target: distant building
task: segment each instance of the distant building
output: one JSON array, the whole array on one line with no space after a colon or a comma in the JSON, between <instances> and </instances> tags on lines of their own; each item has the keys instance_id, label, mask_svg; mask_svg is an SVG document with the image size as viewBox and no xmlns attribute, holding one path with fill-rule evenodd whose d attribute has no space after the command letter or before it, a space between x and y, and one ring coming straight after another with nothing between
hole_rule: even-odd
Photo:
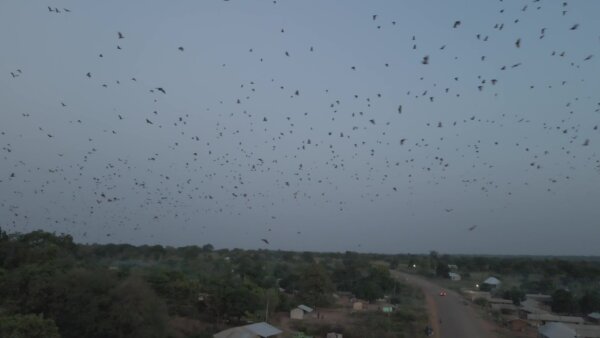
<instances>
[{"instance_id":1,"label":"distant building","mask_svg":"<svg viewBox=\"0 0 600 338\"><path fill-rule=\"evenodd\" d=\"M273 337L278 335L283 332L277 328L270 325L264 322L263 322L237 327L232 328L219 332L212 336L215 338L262 338Z\"/></svg>"},{"instance_id":2,"label":"distant building","mask_svg":"<svg viewBox=\"0 0 600 338\"><path fill-rule=\"evenodd\" d=\"M529 314L529 313L538 314L545 314L550 313L550 307L544 303L539 301L534 298L530 298L528 294L526 300L521 302L521 309L520 307L521 312Z\"/></svg>"},{"instance_id":3,"label":"distant building","mask_svg":"<svg viewBox=\"0 0 600 338\"><path fill-rule=\"evenodd\" d=\"M560 323L548 323L538 328L538 333L540 338L576 338L578 333L574 330L564 324Z\"/></svg>"},{"instance_id":4,"label":"distant building","mask_svg":"<svg viewBox=\"0 0 600 338\"><path fill-rule=\"evenodd\" d=\"M326 338L343 338L343 335L338 333L330 332L332 333L327 333L327 334Z\"/></svg>"},{"instance_id":5,"label":"distant building","mask_svg":"<svg viewBox=\"0 0 600 338\"><path fill-rule=\"evenodd\" d=\"M527 319L531 324L538 325L543 325L549 323L555 323L576 324L580 325L584 324L584 319L580 317L568 316L561 316L552 314L536 313L532 313L527 315Z\"/></svg>"},{"instance_id":6,"label":"distant building","mask_svg":"<svg viewBox=\"0 0 600 338\"><path fill-rule=\"evenodd\" d=\"M310 313L313 312L313 309L307 306L303 305L300 305L290 311L290 318L300 320L304 319L305 315Z\"/></svg>"},{"instance_id":7,"label":"distant building","mask_svg":"<svg viewBox=\"0 0 600 338\"><path fill-rule=\"evenodd\" d=\"M354 301L352 304L353 311L354 310L359 311L363 310L363 302L361 301Z\"/></svg>"},{"instance_id":8,"label":"distant building","mask_svg":"<svg viewBox=\"0 0 600 338\"><path fill-rule=\"evenodd\" d=\"M448 268L452 271L456 271L458 270L458 266L454 264L448 264Z\"/></svg>"},{"instance_id":9,"label":"distant building","mask_svg":"<svg viewBox=\"0 0 600 338\"><path fill-rule=\"evenodd\" d=\"M379 307L382 312L385 313L392 313L394 311L394 307L391 305L387 304Z\"/></svg>"},{"instance_id":10,"label":"distant building","mask_svg":"<svg viewBox=\"0 0 600 338\"><path fill-rule=\"evenodd\" d=\"M575 330L576 333L578 338L599 338L600 336L600 326L596 325L583 325L567 324L571 329Z\"/></svg>"},{"instance_id":11,"label":"distant building","mask_svg":"<svg viewBox=\"0 0 600 338\"><path fill-rule=\"evenodd\" d=\"M587 319L591 321L596 323L600 323L600 312L594 312L589 314L588 313Z\"/></svg>"},{"instance_id":12,"label":"distant building","mask_svg":"<svg viewBox=\"0 0 600 338\"><path fill-rule=\"evenodd\" d=\"M481 283L487 285L491 288L493 289L498 287L501 283L501 281L495 277L491 276L492 277L489 277Z\"/></svg>"},{"instance_id":13,"label":"distant building","mask_svg":"<svg viewBox=\"0 0 600 338\"><path fill-rule=\"evenodd\" d=\"M294 308L290 310L290 319L299 320L303 320L304 318L304 311L298 308Z\"/></svg>"},{"instance_id":14,"label":"distant building","mask_svg":"<svg viewBox=\"0 0 600 338\"><path fill-rule=\"evenodd\" d=\"M452 281L460 281L461 279L461 278L460 274L454 272L450 272L449 271L448 276Z\"/></svg>"}]
</instances>

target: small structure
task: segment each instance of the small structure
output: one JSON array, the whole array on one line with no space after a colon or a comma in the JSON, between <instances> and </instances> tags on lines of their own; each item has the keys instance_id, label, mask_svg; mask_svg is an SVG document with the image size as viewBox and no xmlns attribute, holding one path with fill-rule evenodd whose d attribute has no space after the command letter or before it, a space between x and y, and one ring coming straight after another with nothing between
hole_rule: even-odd
<instances>
[{"instance_id":1,"label":"small structure","mask_svg":"<svg viewBox=\"0 0 600 338\"><path fill-rule=\"evenodd\" d=\"M575 330L576 333L578 338L599 338L600 336L600 326L596 325L579 325L567 324L571 329Z\"/></svg>"},{"instance_id":2,"label":"small structure","mask_svg":"<svg viewBox=\"0 0 600 338\"><path fill-rule=\"evenodd\" d=\"M391 305L383 305L385 306L380 306L381 311L384 313L392 313L394 311L394 307Z\"/></svg>"},{"instance_id":3,"label":"small structure","mask_svg":"<svg viewBox=\"0 0 600 338\"><path fill-rule=\"evenodd\" d=\"M548 323L538 328L538 333L540 338L576 338L577 332L564 324L560 323Z\"/></svg>"},{"instance_id":4,"label":"small structure","mask_svg":"<svg viewBox=\"0 0 600 338\"><path fill-rule=\"evenodd\" d=\"M501 298L497 298L491 297L489 299L488 297L488 302L492 304L500 304L509 305L513 305L513 301L511 300Z\"/></svg>"},{"instance_id":5,"label":"small structure","mask_svg":"<svg viewBox=\"0 0 600 338\"><path fill-rule=\"evenodd\" d=\"M481 283L487 285L492 289L497 288L501 283L501 281L497 278L492 276L490 277L489 277Z\"/></svg>"},{"instance_id":6,"label":"small structure","mask_svg":"<svg viewBox=\"0 0 600 338\"><path fill-rule=\"evenodd\" d=\"M293 319L300 320L304 319L306 313L307 314L313 312L313 309L305 305L300 305L290 311L290 318Z\"/></svg>"},{"instance_id":7,"label":"small structure","mask_svg":"<svg viewBox=\"0 0 600 338\"><path fill-rule=\"evenodd\" d=\"M476 301L475 300L480 298L485 299L487 300L491 298L491 294L489 292L468 290L462 289L462 293L465 294L466 297L472 301Z\"/></svg>"},{"instance_id":8,"label":"small structure","mask_svg":"<svg viewBox=\"0 0 600 338\"><path fill-rule=\"evenodd\" d=\"M332 332L331 333L327 333L326 338L343 338L343 335L338 333Z\"/></svg>"},{"instance_id":9,"label":"small structure","mask_svg":"<svg viewBox=\"0 0 600 338\"><path fill-rule=\"evenodd\" d=\"M354 301L352 304L352 309L356 311L359 311L363 310L363 302L361 301Z\"/></svg>"},{"instance_id":10,"label":"small structure","mask_svg":"<svg viewBox=\"0 0 600 338\"><path fill-rule=\"evenodd\" d=\"M277 328L272 326L265 322L261 322L238 327L231 328L220 332L212 336L215 338L262 338L271 337L279 335L282 331Z\"/></svg>"},{"instance_id":11,"label":"small structure","mask_svg":"<svg viewBox=\"0 0 600 338\"><path fill-rule=\"evenodd\" d=\"M452 271L456 271L458 270L458 266L454 264L448 264L448 268Z\"/></svg>"},{"instance_id":12,"label":"small structure","mask_svg":"<svg viewBox=\"0 0 600 338\"><path fill-rule=\"evenodd\" d=\"M600 312L594 312L587 315L588 320L592 321L590 322L600 323Z\"/></svg>"},{"instance_id":13,"label":"small structure","mask_svg":"<svg viewBox=\"0 0 600 338\"><path fill-rule=\"evenodd\" d=\"M290 319L299 320L303 320L304 318L304 311L296 307L291 310L290 311Z\"/></svg>"},{"instance_id":14,"label":"small structure","mask_svg":"<svg viewBox=\"0 0 600 338\"><path fill-rule=\"evenodd\" d=\"M449 271L448 276L452 281L460 281L461 279L461 278L460 274L454 272L450 272Z\"/></svg>"},{"instance_id":15,"label":"small structure","mask_svg":"<svg viewBox=\"0 0 600 338\"><path fill-rule=\"evenodd\" d=\"M551 314L538 313L536 314L532 313L527 315L527 319L530 323L538 325L543 325L549 323L556 323L575 324L580 325L584 324L584 319L580 317L568 316L562 316Z\"/></svg>"},{"instance_id":16,"label":"small structure","mask_svg":"<svg viewBox=\"0 0 600 338\"><path fill-rule=\"evenodd\" d=\"M520 310L524 313L542 314L550 312L550 308L548 306L541 302L535 299L531 298L527 298L526 300L521 302L521 308Z\"/></svg>"},{"instance_id":17,"label":"small structure","mask_svg":"<svg viewBox=\"0 0 600 338\"><path fill-rule=\"evenodd\" d=\"M520 308L512 304L491 303L491 309L497 311L501 312L503 314L517 314Z\"/></svg>"}]
</instances>

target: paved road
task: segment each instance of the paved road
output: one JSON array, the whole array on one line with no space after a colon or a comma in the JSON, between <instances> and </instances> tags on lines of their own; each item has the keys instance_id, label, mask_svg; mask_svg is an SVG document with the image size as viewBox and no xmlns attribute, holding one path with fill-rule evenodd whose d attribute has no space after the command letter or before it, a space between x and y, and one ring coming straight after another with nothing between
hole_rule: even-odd
<instances>
[{"instance_id":1,"label":"paved road","mask_svg":"<svg viewBox=\"0 0 600 338\"><path fill-rule=\"evenodd\" d=\"M447 296L443 297L439 295L441 288L433 283L423 278L405 273L397 272L396 276L408 283L419 287L424 291L426 298L428 309L434 330L434 337L441 338L493 338L498 335L490 331L494 326L484 321L473 308L471 304L465 305L464 300L460 295L453 291L447 290Z\"/></svg>"}]
</instances>

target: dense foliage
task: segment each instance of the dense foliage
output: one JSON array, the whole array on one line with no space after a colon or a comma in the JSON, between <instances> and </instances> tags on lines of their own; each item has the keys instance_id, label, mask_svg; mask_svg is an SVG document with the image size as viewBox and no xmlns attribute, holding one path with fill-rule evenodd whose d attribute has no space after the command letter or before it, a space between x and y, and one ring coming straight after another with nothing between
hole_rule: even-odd
<instances>
[{"instance_id":1,"label":"dense foliage","mask_svg":"<svg viewBox=\"0 0 600 338\"><path fill-rule=\"evenodd\" d=\"M186 326L202 326L198 323L211 323L203 329L209 333L226 326L249 321L262 320L278 311L287 311L300 303L315 307L330 306L336 291L348 291L363 299L372 301L401 288L396 285L386 266L371 264L376 259L384 257L354 254L321 254L272 251L216 250L210 245L174 248L157 245L134 246L126 244L86 245L76 244L70 236L37 231L25 234L8 234L0 231L0 314L5 332L36 332L42 330L50 338L56 328L61 337L191 337L194 330L173 324L178 318L187 318ZM34 337L35 333L25 334Z\"/></svg>"}]
</instances>

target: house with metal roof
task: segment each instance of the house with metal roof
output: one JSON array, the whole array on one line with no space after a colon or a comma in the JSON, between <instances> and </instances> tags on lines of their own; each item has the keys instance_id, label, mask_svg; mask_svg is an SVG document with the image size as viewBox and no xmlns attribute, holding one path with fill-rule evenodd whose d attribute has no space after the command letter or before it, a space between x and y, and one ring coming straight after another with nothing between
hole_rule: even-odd
<instances>
[{"instance_id":1,"label":"house with metal roof","mask_svg":"<svg viewBox=\"0 0 600 338\"><path fill-rule=\"evenodd\" d=\"M261 322L243 326L231 328L220 332L212 336L215 338L260 338L273 337L278 335L283 332L277 328L272 326L265 322Z\"/></svg>"},{"instance_id":2,"label":"house with metal roof","mask_svg":"<svg viewBox=\"0 0 600 338\"><path fill-rule=\"evenodd\" d=\"M543 325L538 328L538 333L541 338L576 338L577 336L576 331L570 328L566 325L561 323L552 322L547 324Z\"/></svg>"},{"instance_id":3,"label":"house with metal roof","mask_svg":"<svg viewBox=\"0 0 600 338\"><path fill-rule=\"evenodd\" d=\"M492 276L490 277L489 277L481 283L484 284L486 284L492 286L492 287L496 287L500 285L501 283L501 281L497 278Z\"/></svg>"},{"instance_id":4,"label":"house with metal roof","mask_svg":"<svg viewBox=\"0 0 600 338\"><path fill-rule=\"evenodd\" d=\"M290 319L295 319L300 320L304 319L305 315L313 312L313 309L305 305L300 305L290 310Z\"/></svg>"},{"instance_id":5,"label":"house with metal roof","mask_svg":"<svg viewBox=\"0 0 600 338\"><path fill-rule=\"evenodd\" d=\"M567 324L571 329L575 330L576 333L578 338L600 338L600 326L598 325L583 325Z\"/></svg>"},{"instance_id":6,"label":"house with metal roof","mask_svg":"<svg viewBox=\"0 0 600 338\"><path fill-rule=\"evenodd\" d=\"M582 317L568 316L564 316L556 315L548 313L531 313L527 315L527 319L530 323L535 324L544 324L553 322L569 324L576 324L580 325L584 324L584 320Z\"/></svg>"},{"instance_id":7,"label":"house with metal roof","mask_svg":"<svg viewBox=\"0 0 600 338\"><path fill-rule=\"evenodd\" d=\"M461 278L460 274L454 272L450 272L449 271L448 276L452 281L460 281L461 279Z\"/></svg>"}]
</instances>

